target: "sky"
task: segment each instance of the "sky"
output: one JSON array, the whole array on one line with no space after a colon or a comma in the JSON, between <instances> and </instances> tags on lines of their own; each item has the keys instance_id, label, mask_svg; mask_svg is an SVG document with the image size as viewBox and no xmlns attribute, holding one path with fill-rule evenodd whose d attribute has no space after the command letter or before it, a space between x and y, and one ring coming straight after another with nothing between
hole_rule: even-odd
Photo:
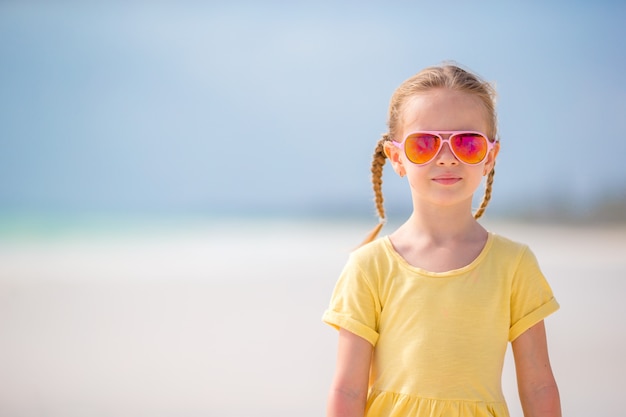
<instances>
[{"instance_id":1,"label":"sky","mask_svg":"<svg viewBox=\"0 0 626 417\"><path fill-rule=\"evenodd\" d=\"M368 167L375 144L384 131L389 97L400 83L424 67L453 60L495 84L498 94L499 134L502 142L490 211L498 213L558 203L584 208L607 196L626 195L626 49L624 43L625 2L614 1L491 2L327 1L307 2L48 2L0 2L0 213L100 213L249 214L374 213ZM408 186L387 167L384 178L386 204L401 211L410 203Z\"/></svg>"}]
</instances>

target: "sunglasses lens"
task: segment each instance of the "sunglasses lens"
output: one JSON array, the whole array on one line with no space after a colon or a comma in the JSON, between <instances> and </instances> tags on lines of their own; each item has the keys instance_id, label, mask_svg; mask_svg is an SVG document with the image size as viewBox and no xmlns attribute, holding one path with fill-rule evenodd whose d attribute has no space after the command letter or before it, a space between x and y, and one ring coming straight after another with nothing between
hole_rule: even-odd
<instances>
[{"instance_id":1,"label":"sunglasses lens","mask_svg":"<svg viewBox=\"0 0 626 417\"><path fill-rule=\"evenodd\" d=\"M433 134L421 133L417 133L407 137L405 141L405 150L407 158L412 162L416 164L425 164L434 158L438 152L440 147L440 138Z\"/></svg>"},{"instance_id":2,"label":"sunglasses lens","mask_svg":"<svg viewBox=\"0 0 626 417\"><path fill-rule=\"evenodd\" d=\"M486 156L488 149L488 139L481 135L476 133L462 133L453 136L450 141L450 144L454 152L459 159L468 164L477 164L483 161Z\"/></svg>"}]
</instances>

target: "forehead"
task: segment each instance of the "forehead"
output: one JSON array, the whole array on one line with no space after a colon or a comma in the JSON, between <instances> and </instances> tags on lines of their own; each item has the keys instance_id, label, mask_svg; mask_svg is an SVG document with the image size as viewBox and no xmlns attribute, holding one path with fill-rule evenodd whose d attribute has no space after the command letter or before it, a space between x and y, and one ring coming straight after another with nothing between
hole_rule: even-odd
<instances>
[{"instance_id":1,"label":"forehead","mask_svg":"<svg viewBox=\"0 0 626 417\"><path fill-rule=\"evenodd\" d=\"M474 130L488 133L489 127L489 119L485 107L480 98L472 94L460 91L441 88L443 89L434 89L424 93L417 94L409 98L403 108L400 120L400 129L403 133L420 130Z\"/></svg>"}]
</instances>

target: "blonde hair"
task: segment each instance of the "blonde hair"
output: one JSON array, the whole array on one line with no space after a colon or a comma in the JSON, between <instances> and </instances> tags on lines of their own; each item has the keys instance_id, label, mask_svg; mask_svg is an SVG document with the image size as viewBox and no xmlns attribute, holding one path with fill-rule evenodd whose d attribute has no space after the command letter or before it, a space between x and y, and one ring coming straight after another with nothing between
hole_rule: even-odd
<instances>
[{"instance_id":1,"label":"blonde hair","mask_svg":"<svg viewBox=\"0 0 626 417\"><path fill-rule=\"evenodd\" d=\"M375 239L386 221L382 191L382 175L387 156L384 150L384 143L391 140L401 141L397 135L404 109L410 98L437 88L446 88L467 93L479 98L484 107L489 129L486 134L495 141L497 137L497 118L495 104L496 93L493 86L476 75L453 64L445 64L440 66L428 67L405 81L397 88L391 97L387 120L388 132L383 134L376 146L373 156L371 168L375 207L379 217L379 223L366 238L363 243L367 243ZM487 177L483 199L478 209L473 215L476 219L482 216L491 198L495 168L492 168Z\"/></svg>"}]
</instances>

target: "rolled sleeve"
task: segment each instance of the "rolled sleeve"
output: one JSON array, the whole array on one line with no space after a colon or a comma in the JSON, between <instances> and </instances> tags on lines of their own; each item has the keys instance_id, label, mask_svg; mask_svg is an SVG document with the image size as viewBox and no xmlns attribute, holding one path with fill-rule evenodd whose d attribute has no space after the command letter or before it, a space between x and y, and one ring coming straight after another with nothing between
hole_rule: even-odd
<instances>
[{"instance_id":1,"label":"rolled sleeve","mask_svg":"<svg viewBox=\"0 0 626 417\"><path fill-rule=\"evenodd\" d=\"M512 341L531 327L559 309L559 306L547 281L540 269L537 261L533 253L526 247L520 258L517 270L514 277L511 295L511 312L509 334L509 340Z\"/></svg>"},{"instance_id":2,"label":"rolled sleeve","mask_svg":"<svg viewBox=\"0 0 626 417\"><path fill-rule=\"evenodd\" d=\"M367 279L355 259L350 258L338 280L332 295L329 307L324 313L322 321L336 329L343 328L363 338L375 346L378 340L378 323L381 309L378 295L374 289L375 288Z\"/></svg>"}]
</instances>

